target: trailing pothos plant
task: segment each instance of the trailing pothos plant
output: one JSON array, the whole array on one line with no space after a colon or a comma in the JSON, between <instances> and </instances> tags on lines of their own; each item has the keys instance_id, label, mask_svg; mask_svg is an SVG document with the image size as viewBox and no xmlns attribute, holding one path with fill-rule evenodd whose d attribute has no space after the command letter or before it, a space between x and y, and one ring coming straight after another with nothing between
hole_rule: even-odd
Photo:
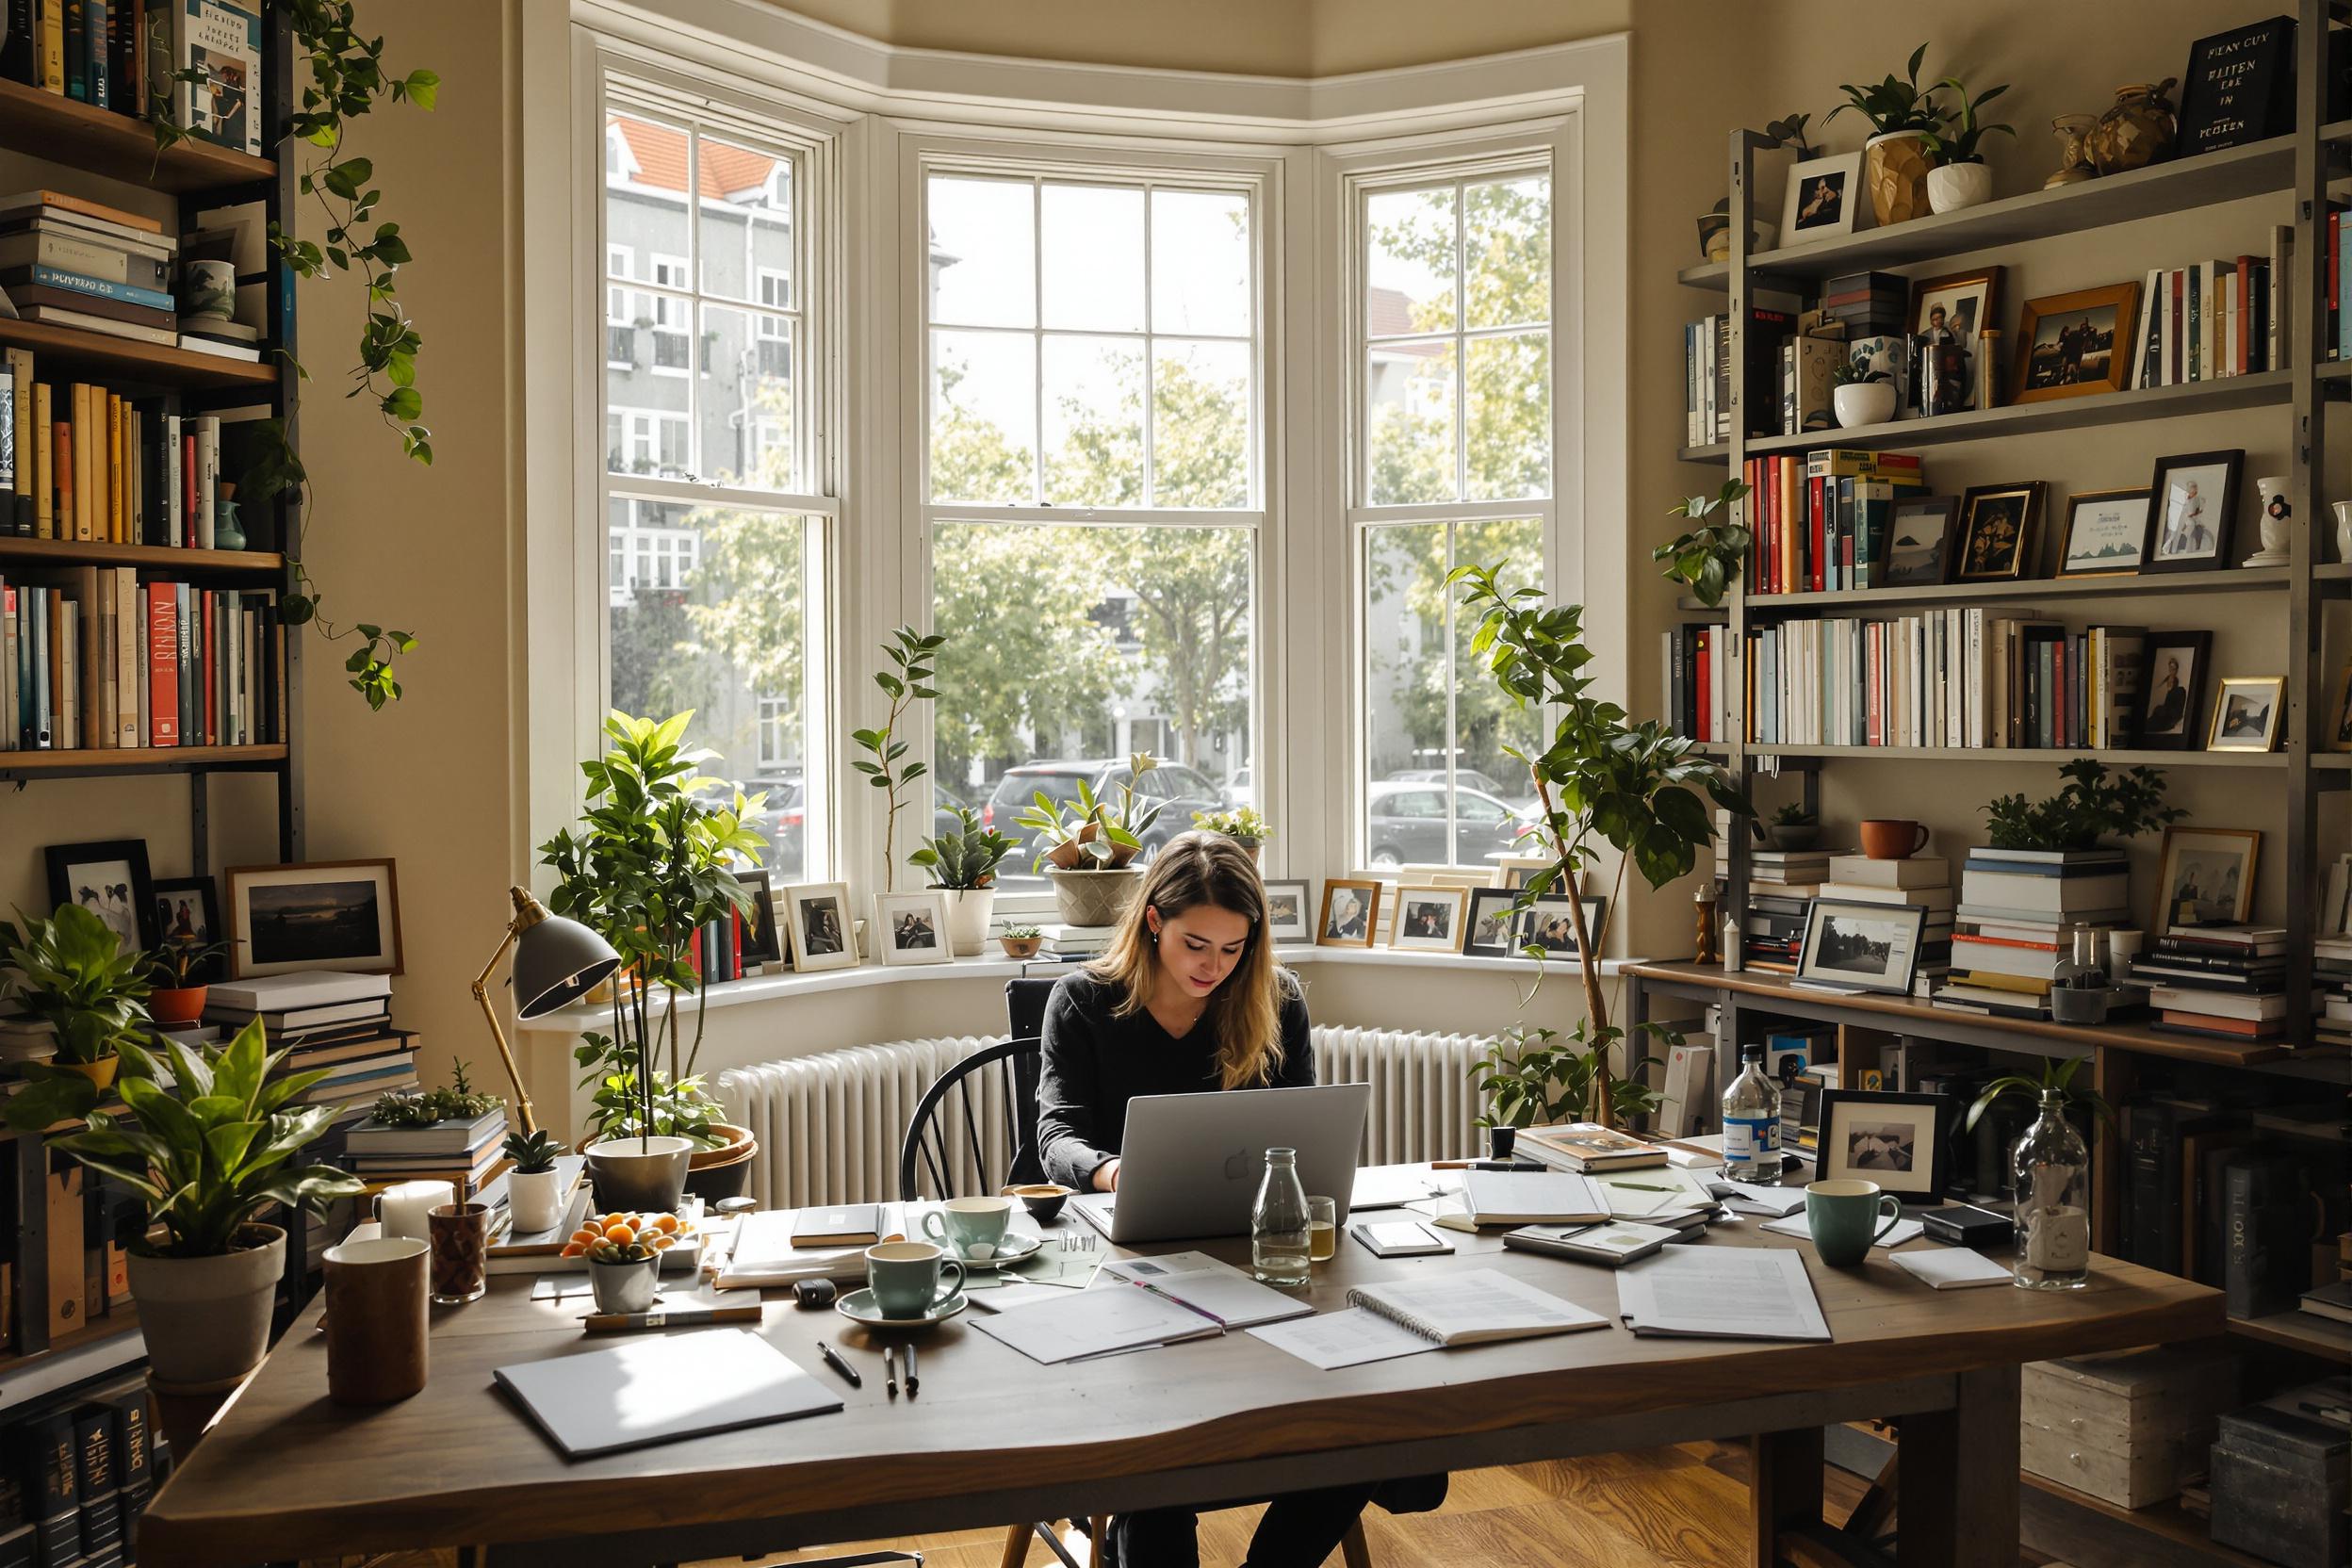
<instances>
[{"instance_id":1,"label":"trailing pothos plant","mask_svg":"<svg viewBox=\"0 0 2352 1568\"><path fill-rule=\"evenodd\" d=\"M1609 1082L1608 1053L1626 1036L1609 1018L1600 981L1600 932L1588 928L1579 878L1606 845L1619 853L1618 887L1629 863L1656 889L1688 874L1712 835L1708 801L1743 816L1753 809L1723 768L1696 755L1696 743L1677 737L1659 722L1630 723L1625 710L1594 694L1588 668L1594 656L1582 641L1582 606L1545 607L1536 587L1505 588L1501 564L1461 566L1448 575L1446 585L1462 587L1462 608L1482 612L1471 644L1474 656L1486 660L1494 684L1521 707L1547 707L1559 715L1548 746L1533 755L1504 748L1528 768L1539 795L1539 825L1534 836L1553 862L1528 875L1513 903L1514 911L1527 911L1555 889L1568 901L1587 1015L1566 1037L1576 1054L1591 1054L1594 1070L1589 1100L1603 1125L1613 1125L1618 1104ZM1680 1042L1674 1032L1646 1021L1638 1027L1667 1045ZM1542 960L1541 947L1522 950Z\"/></svg>"},{"instance_id":2,"label":"trailing pothos plant","mask_svg":"<svg viewBox=\"0 0 2352 1568\"><path fill-rule=\"evenodd\" d=\"M304 281L355 274L365 282L367 306L346 398L368 397L399 439L404 455L430 466L433 454L416 374L421 336L398 297L397 272L413 257L397 222L376 220L381 199L370 158L343 155L347 126L383 103L434 108L440 79L430 69L393 74L383 64L384 39L364 37L356 30L353 0L266 0L270 8L284 14L308 77L286 122L287 137L317 150L298 173L299 193L317 202L325 221L321 241L303 240L277 220L270 224L267 240L271 254ZM339 629L318 613L321 593L302 564L299 536L288 556L280 609L288 626L311 624L330 642L355 635L362 641L344 662L351 684L376 710L401 695L391 661L417 646L414 634L364 622ZM256 456L240 482L239 496L254 506L307 484L307 472L279 418L255 423ZM193 67L158 79L150 112L158 154L194 134L173 120L173 82L206 87L208 73ZM285 372L307 381L310 373L285 344L276 350Z\"/></svg>"},{"instance_id":3,"label":"trailing pothos plant","mask_svg":"<svg viewBox=\"0 0 2352 1568\"><path fill-rule=\"evenodd\" d=\"M1750 486L1740 481L1729 481L1712 497L1697 496L1686 498L1670 510L1670 514L1690 520L1698 526L1654 549L1652 559L1667 564L1664 577L1688 584L1700 603L1715 608L1740 573L1752 539L1751 531L1739 521L1733 507L1750 495Z\"/></svg>"}]
</instances>

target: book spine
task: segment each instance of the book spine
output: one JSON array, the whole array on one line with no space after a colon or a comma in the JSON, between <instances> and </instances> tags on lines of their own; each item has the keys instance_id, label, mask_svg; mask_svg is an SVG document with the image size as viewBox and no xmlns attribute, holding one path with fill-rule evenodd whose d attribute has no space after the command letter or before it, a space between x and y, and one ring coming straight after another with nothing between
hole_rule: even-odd
<instances>
[{"instance_id":1,"label":"book spine","mask_svg":"<svg viewBox=\"0 0 2352 1568\"><path fill-rule=\"evenodd\" d=\"M194 528L196 546L207 549L215 548L215 519L219 476L219 418L211 414L197 417L196 456L197 463Z\"/></svg>"},{"instance_id":2,"label":"book spine","mask_svg":"<svg viewBox=\"0 0 2352 1568\"><path fill-rule=\"evenodd\" d=\"M36 537L56 537L57 449L52 388L46 384L36 382L32 385L33 426L30 434L34 449L33 481L34 532Z\"/></svg>"},{"instance_id":3,"label":"book spine","mask_svg":"<svg viewBox=\"0 0 2352 1568\"><path fill-rule=\"evenodd\" d=\"M41 14L40 28L40 43L41 73L41 85L45 91L62 95L66 93L64 21L64 9L69 0L40 0Z\"/></svg>"},{"instance_id":4,"label":"book spine","mask_svg":"<svg viewBox=\"0 0 2352 1568\"><path fill-rule=\"evenodd\" d=\"M173 299L169 293L36 263L28 269L29 281L33 284L101 299L170 312L175 309Z\"/></svg>"}]
</instances>

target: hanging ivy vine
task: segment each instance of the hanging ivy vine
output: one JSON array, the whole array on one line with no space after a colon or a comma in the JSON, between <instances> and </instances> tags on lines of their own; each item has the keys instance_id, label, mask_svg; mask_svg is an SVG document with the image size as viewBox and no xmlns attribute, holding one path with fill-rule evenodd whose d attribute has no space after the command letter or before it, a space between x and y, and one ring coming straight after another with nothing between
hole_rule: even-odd
<instances>
[{"instance_id":1,"label":"hanging ivy vine","mask_svg":"<svg viewBox=\"0 0 2352 1568\"><path fill-rule=\"evenodd\" d=\"M433 454L416 370L422 337L398 298L398 271L412 256L396 222L377 220L380 200L371 159L342 155L347 125L384 104L407 103L429 111L435 106L440 78L428 69L392 75L383 67L383 39L363 39L356 30L353 0L268 0L271 9L284 12L309 78L287 125L288 139L316 150L299 172L298 194L316 203L325 220L321 241L302 240L274 220L267 233L270 253L302 280L331 279L352 273L365 282L367 309L346 398L368 398L409 458L430 466ZM322 594L301 562L300 536L288 556L281 610L288 626L313 625L326 640L361 639L345 662L350 683L377 710L401 694L392 661L418 645L414 634L362 622L339 628L318 612ZM257 456L245 474L240 494L256 506L289 490L309 503L296 512L304 530L316 498L302 493L309 478L279 418L257 423ZM193 135L173 121L168 87L151 106L158 153ZM310 372L283 346L277 351L285 372L307 382ZM204 86L206 73L194 69L172 73L168 79Z\"/></svg>"}]
</instances>

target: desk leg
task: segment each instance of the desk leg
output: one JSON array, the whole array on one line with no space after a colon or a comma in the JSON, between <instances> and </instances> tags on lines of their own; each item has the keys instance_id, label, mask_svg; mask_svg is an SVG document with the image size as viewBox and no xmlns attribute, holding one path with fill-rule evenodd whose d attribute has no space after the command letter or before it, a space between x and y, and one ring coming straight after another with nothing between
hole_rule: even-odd
<instances>
[{"instance_id":1,"label":"desk leg","mask_svg":"<svg viewBox=\"0 0 2352 1568\"><path fill-rule=\"evenodd\" d=\"M1902 1487L1899 1506L1898 1554L1903 1568L2016 1568L2018 1562L2020 1494L2019 1468L2020 1368L2009 1365L1958 1374L1953 1409L1903 1417L1900 1444Z\"/></svg>"},{"instance_id":2,"label":"desk leg","mask_svg":"<svg viewBox=\"0 0 2352 1568\"><path fill-rule=\"evenodd\" d=\"M1760 1434L1751 1439L1752 1561L1756 1568L1773 1568L1779 1560L1779 1544L1782 1532L1819 1527L1822 1517L1823 1437L1819 1427Z\"/></svg>"}]
</instances>

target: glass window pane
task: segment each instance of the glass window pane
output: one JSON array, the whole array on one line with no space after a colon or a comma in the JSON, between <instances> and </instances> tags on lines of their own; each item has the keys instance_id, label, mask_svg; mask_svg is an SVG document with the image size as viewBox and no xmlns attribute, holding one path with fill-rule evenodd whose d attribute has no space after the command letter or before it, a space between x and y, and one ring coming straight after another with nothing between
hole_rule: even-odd
<instances>
[{"instance_id":1,"label":"glass window pane","mask_svg":"<svg viewBox=\"0 0 2352 1568\"><path fill-rule=\"evenodd\" d=\"M1044 497L1054 504L1108 507L1141 505L1144 499L1143 420L1142 416L1143 343L1135 339L1051 335L1043 339Z\"/></svg>"},{"instance_id":2,"label":"glass window pane","mask_svg":"<svg viewBox=\"0 0 2352 1568\"><path fill-rule=\"evenodd\" d=\"M1004 865L1004 887L1041 890L1029 834L1014 823L1040 790L1055 800L1074 798L1079 779L1099 790L1138 747L1183 766L1155 770L1152 782L1175 792L1145 838L1151 849L1190 825L1191 813L1226 803L1228 784L1247 764L1251 727L1253 580L1250 535L1246 530L959 523L936 530L934 629L949 636L938 664L941 687L958 699L937 705L934 764L941 797L964 800L1022 845Z\"/></svg>"},{"instance_id":3,"label":"glass window pane","mask_svg":"<svg viewBox=\"0 0 2352 1568\"><path fill-rule=\"evenodd\" d=\"M1043 323L1044 327L1110 332L1138 332L1144 329L1144 195L1136 188L1049 183L1040 189L1040 205Z\"/></svg>"},{"instance_id":4,"label":"glass window pane","mask_svg":"<svg viewBox=\"0 0 2352 1568\"><path fill-rule=\"evenodd\" d=\"M787 318L718 305L703 306L697 421L701 446L699 471L707 478L743 488L798 489L794 449L795 406L792 321Z\"/></svg>"},{"instance_id":5,"label":"glass window pane","mask_svg":"<svg viewBox=\"0 0 2352 1568\"><path fill-rule=\"evenodd\" d=\"M1494 684L1488 660L1471 650L1479 617L1456 611L1454 643L1454 764L1457 788L1493 786L1493 792L1515 816L1504 820L1491 809L1474 815L1467 801L1457 793L1456 860L1462 864L1482 864L1489 855L1511 848L1520 827L1536 815L1535 792L1527 766L1505 753L1505 744L1529 755L1542 749L1544 731L1539 710L1522 709ZM1452 549L1454 564L1510 564L1504 575L1508 587L1544 585L1543 530L1537 519L1456 523Z\"/></svg>"},{"instance_id":6,"label":"glass window pane","mask_svg":"<svg viewBox=\"0 0 2352 1568\"><path fill-rule=\"evenodd\" d=\"M1549 399L1549 333L1537 332L1467 340L1464 371L1464 395L1467 407L1468 498L1472 499L1518 498L1550 494L1551 412Z\"/></svg>"},{"instance_id":7,"label":"glass window pane","mask_svg":"<svg viewBox=\"0 0 2352 1568\"><path fill-rule=\"evenodd\" d=\"M701 288L708 295L771 304L788 304L792 254L791 164L783 156L705 137L698 143L700 194L699 221ZM762 272L776 274L787 283L787 299L766 299L760 290Z\"/></svg>"},{"instance_id":8,"label":"glass window pane","mask_svg":"<svg viewBox=\"0 0 2352 1568\"><path fill-rule=\"evenodd\" d=\"M628 111L608 114L605 224L609 267L622 261L624 249L642 270L650 252L684 256L688 252L686 195L690 135L683 129ZM640 270L634 276L650 278L650 272Z\"/></svg>"},{"instance_id":9,"label":"glass window pane","mask_svg":"<svg viewBox=\"0 0 2352 1568\"><path fill-rule=\"evenodd\" d=\"M1367 501L1374 505L1450 501L1459 498L1457 472L1455 349L1451 340L1380 343L1367 350L1366 383Z\"/></svg>"},{"instance_id":10,"label":"glass window pane","mask_svg":"<svg viewBox=\"0 0 2352 1568\"><path fill-rule=\"evenodd\" d=\"M1418 820L1413 807L1426 788L1411 776L1428 766L1445 733L1444 597L1431 584L1441 584L1447 569L1445 524L1376 527L1366 531L1364 639L1364 744L1367 771L1365 851L1372 865L1388 866L1442 859L1442 824Z\"/></svg>"},{"instance_id":11,"label":"glass window pane","mask_svg":"<svg viewBox=\"0 0 2352 1568\"><path fill-rule=\"evenodd\" d=\"M1152 191L1152 329L1159 333L1246 336L1252 331L1251 247L1249 197L1239 192Z\"/></svg>"},{"instance_id":12,"label":"glass window pane","mask_svg":"<svg viewBox=\"0 0 2352 1568\"><path fill-rule=\"evenodd\" d=\"M1450 331L1456 326L1456 251L1455 196L1451 187L1429 190L1377 193L1367 199L1366 333L1371 338Z\"/></svg>"},{"instance_id":13,"label":"glass window pane","mask_svg":"<svg viewBox=\"0 0 2352 1568\"><path fill-rule=\"evenodd\" d=\"M1551 232L1548 176L1540 176L1466 186L1462 194L1466 324L1470 329L1546 322L1550 318Z\"/></svg>"},{"instance_id":14,"label":"glass window pane","mask_svg":"<svg viewBox=\"0 0 2352 1568\"><path fill-rule=\"evenodd\" d=\"M1036 499L1036 340L1022 334L933 332L929 490L936 499L1025 504Z\"/></svg>"},{"instance_id":15,"label":"glass window pane","mask_svg":"<svg viewBox=\"0 0 2352 1568\"><path fill-rule=\"evenodd\" d=\"M1030 182L937 176L928 181L929 258L932 322L957 325L1027 327L1036 325L1035 197Z\"/></svg>"},{"instance_id":16,"label":"glass window pane","mask_svg":"<svg viewBox=\"0 0 2352 1568\"><path fill-rule=\"evenodd\" d=\"M1153 344L1153 501L1154 506L1240 508L1250 502L1252 411L1250 344L1238 342L1190 342L1162 339Z\"/></svg>"}]
</instances>

